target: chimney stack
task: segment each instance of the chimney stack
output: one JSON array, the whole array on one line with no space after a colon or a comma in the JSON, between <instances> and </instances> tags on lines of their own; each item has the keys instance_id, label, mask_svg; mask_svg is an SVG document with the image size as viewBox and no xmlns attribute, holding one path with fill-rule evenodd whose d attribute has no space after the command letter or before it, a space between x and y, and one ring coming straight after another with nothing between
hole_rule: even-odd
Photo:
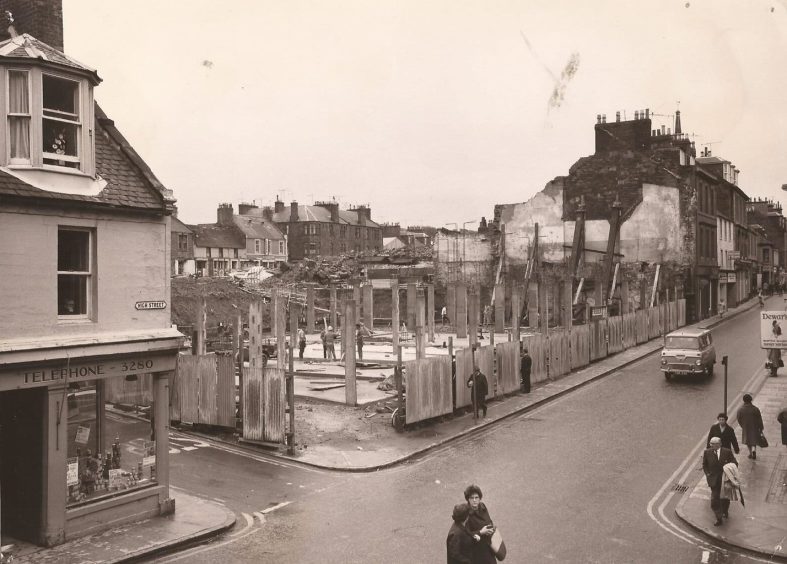
<instances>
[{"instance_id":1,"label":"chimney stack","mask_svg":"<svg viewBox=\"0 0 787 564\"><path fill-rule=\"evenodd\" d=\"M284 202L280 200L277 198L274 204L274 213L278 214L279 213L284 211Z\"/></svg>"},{"instance_id":2,"label":"chimney stack","mask_svg":"<svg viewBox=\"0 0 787 564\"><path fill-rule=\"evenodd\" d=\"M297 201L292 201L290 207L290 217L289 221L292 222L297 222L299 218L298 208L298 204Z\"/></svg>"},{"instance_id":3,"label":"chimney stack","mask_svg":"<svg viewBox=\"0 0 787 564\"><path fill-rule=\"evenodd\" d=\"M0 33L0 41L5 40L12 37L10 30L13 29L19 34L27 33L59 51L63 52L63 17L62 0L0 0L0 13L5 16L5 12L10 12L13 16L13 26L2 26Z\"/></svg>"},{"instance_id":4,"label":"chimney stack","mask_svg":"<svg viewBox=\"0 0 787 564\"><path fill-rule=\"evenodd\" d=\"M233 208L232 204L228 203L219 204L217 211L217 223L220 225L229 225L233 224Z\"/></svg>"},{"instance_id":5,"label":"chimney stack","mask_svg":"<svg viewBox=\"0 0 787 564\"><path fill-rule=\"evenodd\" d=\"M616 122L620 122L620 111L617 111L616 114Z\"/></svg>"},{"instance_id":6,"label":"chimney stack","mask_svg":"<svg viewBox=\"0 0 787 564\"><path fill-rule=\"evenodd\" d=\"M601 122L601 114L597 114L597 124L600 124Z\"/></svg>"},{"instance_id":7,"label":"chimney stack","mask_svg":"<svg viewBox=\"0 0 787 564\"><path fill-rule=\"evenodd\" d=\"M273 219L273 209L269 206L265 206L262 211L263 218L267 220L268 221L272 221Z\"/></svg>"}]
</instances>

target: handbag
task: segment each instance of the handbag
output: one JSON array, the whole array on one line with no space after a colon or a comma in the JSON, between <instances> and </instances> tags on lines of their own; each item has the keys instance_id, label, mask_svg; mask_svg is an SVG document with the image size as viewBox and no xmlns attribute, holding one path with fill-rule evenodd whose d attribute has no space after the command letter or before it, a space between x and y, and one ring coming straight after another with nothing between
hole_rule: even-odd
<instances>
[{"instance_id":1,"label":"handbag","mask_svg":"<svg viewBox=\"0 0 787 564\"><path fill-rule=\"evenodd\" d=\"M778 363L778 367L784 367L784 361L780 358Z\"/></svg>"},{"instance_id":2,"label":"handbag","mask_svg":"<svg viewBox=\"0 0 787 564\"><path fill-rule=\"evenodd\" d=\"M769 446L769 444L766 438L762 432L761 432L759 437L758 439L757 446L761 448L765 448Z\"/></svg>"},{"instance_id":3,"label":"handbag","mask_svg":"<svg viewBox=\"0 0 787 564\"><path fill-rule=\"evenodd\" d=\"M490 547L493 553L498 561L503 561L507 555L507 551L506 546L501 534L497 528L496 528L490 540Z\"/></svg>"}]
</instances>

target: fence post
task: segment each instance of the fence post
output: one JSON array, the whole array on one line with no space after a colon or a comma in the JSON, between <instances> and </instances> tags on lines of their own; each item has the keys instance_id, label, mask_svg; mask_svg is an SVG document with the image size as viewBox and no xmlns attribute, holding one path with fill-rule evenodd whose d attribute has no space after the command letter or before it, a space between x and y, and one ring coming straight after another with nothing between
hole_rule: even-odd
<instances>
[{"instance_id":1,"label":"fence post","mask_svg":"<svg viewBox=\"0 0 787 564\"><path fill-rule=\"evenodd\" d=\"M397 278L392 278L390 282L392 303L391 307L392 309L392 342L393 352L400 355L399 346L399 342L400 338L399 333L400 318L399 295L399 283Z\"/></svg>"},{"instance_id":2,"label":"fence post","mask_svg":"<svg viewBox=\"0 0 787 564\"><path fill-rule=\"evenodd\" d=\"M239 310L237 314L233 334L233 347L234 369L238 371L238 391L239 403L237 409L239 418L242 422L243 416L243 401L244 397L243 388L243 361L244 355L242 323L242 316ZM232 388L234 389L234 377Z\"/></svg>"},{"instance_id":3,"label":"fence post","mask_svg":"<svg viewBox=\"0 0 787 564\"><path fill-rule=\"evenodd\" d=\"M425 338L424 333L425 297L423 288L418 288L416 295L415 328L416 346L416 359L421 359L425 358Z\"/></svg>"},{"instance_id":4,"label":"fence post","mask_svg":"<svg viewBox=\"0 0 787 564\"><path fill-rule=\"evenodd\" d=\"M342 328L342 340L344 348L345 368L345 380L346 404L352 406L357 405L355 349L354 343L355 339L355 334L354 334L356 306L355 300L351 299L345 301L345 321Z\"/></svg>"},{"instance_id":5,"label":"fence post","mask_svg":"<svg viewBox=\"0 0 787 564\"><path fill-rule=\"evenodd\" d=\"M305 331L309 334L313 333L315 329L315 287L314 283L310 283L307 285L306 306L306 326ZM291 310L291 316L293 313Z\"/></svg>"},{"instance_id":6,"label":"fence post","mask_svg":"<svg viewBox=\"0 0 787 564\"><path fill-rule=\"evenodd\" d=\"M295 411L294 398L294 343L297 336L298 328L298 317L295 313L294 304L291 304L290 311L290 328L289 351L289 365L286 380L286 384L287 402L289 410L289 424L288 431L286 435L286 442L288 446L288 454L294 454L294 415ZM310 309L312 313L312 322L311 326L313 326L313 300ZM313 296L313 288L310 286L312 290L312 298Z\"/></svg>"},{"instance_id":7,"label":"fence post","mask_svg":"<svg viewBox=\"0 0 787 564\"><path fill-rule=\"evenodd\" d=\"M206 355L206 298L203 296L198 299L197 324L197 332L196 353L199 355Z\"/></svg>"},{"instance_id":8,"label":"fence post","mask_svg":"<svg viewBox=\"0 0 787 564\"><path fill-rule=\"evenodd\" d=\"M428 342L433 343L435 339L435 292L433 284L428 284L427 289L426 312L427 316Z\"/></svg>"}]
</instances>

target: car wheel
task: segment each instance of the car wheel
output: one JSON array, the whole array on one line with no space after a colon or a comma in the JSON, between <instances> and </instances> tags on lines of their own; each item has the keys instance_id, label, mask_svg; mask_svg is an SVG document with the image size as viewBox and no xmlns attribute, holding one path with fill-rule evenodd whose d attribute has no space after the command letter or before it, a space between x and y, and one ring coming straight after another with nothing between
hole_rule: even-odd
<instances>
[{"instance_id":1,"label":"car wheel","mask_svg":"<svg viewBox=\"0 0 787 564\"><path fill-rule=\"evenodd\" d=\"M668 372L664 372L664 376L667 381L671 380L672 378L672 373Z\"/></svg>"}]
</instances>

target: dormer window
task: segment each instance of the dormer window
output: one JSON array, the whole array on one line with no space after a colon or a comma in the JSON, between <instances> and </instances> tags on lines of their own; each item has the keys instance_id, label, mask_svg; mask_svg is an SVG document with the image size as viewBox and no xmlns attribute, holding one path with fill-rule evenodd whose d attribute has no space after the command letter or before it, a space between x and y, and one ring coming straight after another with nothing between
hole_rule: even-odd
<instances>
[{"instance_id":1,"label":"dormer window","mask_svg":"<svg viewBox=\"0 0 787 564\"><path fill-rule=\"evenodd\" d=\"M7 127L4 152L0 152L1 164L17 168L44 169L64 171L68 169L95 176L93 137L91 124L93 118L92 89L88 80L80 76L33 67L23 69L7 68L3 74L5 79L6 103L5 107Z\"/></svg>"},{"instance_id":2,"label":"dormer window","mask_svg":"<svg viewBox=\"0 0 787 564\"><path fill-rule=\"evenodd\" d=\"M42 120L43 162L46 164L80 169L79 150L81 132L80 109L80 93L79 82L61 78L47 74L42 74L42 83L43 113Z\"/></svg>"}]
</instances>

